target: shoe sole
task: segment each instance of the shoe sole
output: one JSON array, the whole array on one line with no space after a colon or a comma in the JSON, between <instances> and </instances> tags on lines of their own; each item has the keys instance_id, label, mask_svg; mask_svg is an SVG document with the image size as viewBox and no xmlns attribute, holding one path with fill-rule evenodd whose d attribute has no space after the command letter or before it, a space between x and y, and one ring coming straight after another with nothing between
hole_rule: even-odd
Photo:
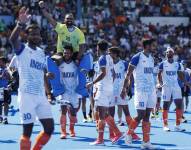
<instances>
[{"instance_id":1,"label":"shoe sole","mask_svg":"<svg viewBox=\"0 0 191 150\"><path fill-rule=\"evenodd\" d=\"M105 143L98 144L90 143L88 144L91 146L105 146Z\"/></svg>"},{"instance_id":2,"label":"shoe sole","mask_svg":"<svg viewBox=\"0 0 191 150\"><path fill-rule=\"evenodd\" d=\"M122 133L121 137L120 137L115 141L111 143L113 144L117 143L117 142L125 137L124 133L123 135Z\"/></svg>"}]
</instances>

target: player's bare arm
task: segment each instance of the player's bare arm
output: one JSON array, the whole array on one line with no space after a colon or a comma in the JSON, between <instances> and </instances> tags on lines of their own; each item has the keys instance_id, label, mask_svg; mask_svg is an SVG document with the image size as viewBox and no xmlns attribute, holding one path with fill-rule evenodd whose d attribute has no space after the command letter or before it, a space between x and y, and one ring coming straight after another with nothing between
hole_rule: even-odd
<instances>
[{"instance_id":1,"label":"player's bare arm","mask_svg":"<svg viewBox=\"0 0 191 150\"><path fill-rule=\"evenodd\" d=\"M100 81L105 77L106 73L106 69L107 68L103 67L99 70L101 70L101 72L93 82L87 84L86 87L87 88L89 89L92 85Z\"/></svg>"},{"instance_id":2,"label":"player's bare arm","mask_svg":"<svg viewBox=\"0 0 191 150\"><path fill-rule=\"evenodd\" d=\"M130 64L128 68L126 76L124 82L122 90L120 95L123 100L126 96L127 94L127 89L130 85L131 81L130 82L132 75L133 71L135 67L134 66Z\"/></svg>"},{"instance_id":3,"label":"player's bare arm","mask_svg":"<svg viewBox=\"0 0 191 150\"><path fill-rule=\"evenodd\" d=\"M190 86L191 86L191 84L185 80L185 76L183 72L182 71L178 71L177 74L178 74L178 78L185 84L183 85Z\"/></svg>"},{"instance_id":4,"label":"player's bare arm","mask_svg":"<svg viewBox=\"0 0 191 150\"><path fill-rule=\"evenodd\" d=\"M157 75L159 83L158 88L162 86L163 85L162 74L163 70L159 70L158 77Z\"/></svg>"},{"instance_id":5,"label":"player's bare arm","mask_svg":"<svg viewBox=\"0 0 191 150\"><path fill-rule=\"evenodd\" d=\"M50 15L46 9L46 7L44 1L40 1L39 4L39 6L43 14L51 24L55 29L57 23L55 19Z\"/></svg>"},{"instance_id":6,"label":"player's bare arm","mask_svg":"<svg viewBox=\"0 0 191 150\"><path fill-rule=\"evenodd\" d=\"M32 15L28 14L28 10L29 11L26 7L22 7L19 12L19 14L18 21L16 26L12 32L10 38L9 38L14 48L14 49L18 50L16 49L20 49L21 43L22 42L20 42L18 37L23 28L24 26L25 28L25 24L30 20L31 16Z\"/></svg>"}]
</instances>

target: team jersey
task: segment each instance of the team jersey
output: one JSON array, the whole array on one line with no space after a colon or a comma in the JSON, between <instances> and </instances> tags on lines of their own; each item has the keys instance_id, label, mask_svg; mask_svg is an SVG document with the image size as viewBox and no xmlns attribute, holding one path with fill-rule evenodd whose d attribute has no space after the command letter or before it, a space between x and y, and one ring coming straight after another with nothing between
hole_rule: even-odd
<instances>
[{"instance_id":1,"label":"team jersey","mask_svg":"<svg viewBox=\"0 0 191 150\"><path fill-rule=\"evenodd\" d=\"M57 31L58 36L57 47L57 51L59 52L63 52L63 50L64 46L69 45L71 45L73 47L73 51L76 52L80 51L79 50L79 46L80 44L84 44L85 42L85 38L83 32L78 28L74 26L73 25L74 29L73 31L69 31L66 25L66 24L57 23L56 27L55 28L56 33Z\"/></svg>"},{"instance_id":2,"label":"team jersey","mask_svg":"<svg viewBox=\"0 0 191 150\"><path fill-rule=\"evenodd\" d=\"M155 85L157 85L158 78L157 78L159 71L159 66L157 64L154 68L153 73L154 77Z\"/></svg>"},{"instance_id":3,"label":"team jersey","mask_svg":"<svg viewBox=\"0 0 191 150\"><path fill-rule=\"evenodd\" d=\"M123 61L124 60L119 60L115 65L114 63L115 78L113 86L114 86L114 96L118 96L120 93L122 89L124 78L125 80L125 76L127 69L128 66L127 62Z\"/></svg>"},{"instance_id":4,"label":"team jersey","mask_svg":"<svg viewBox=\"0 0 191 150\"><path fill-rule=\"evenodd\" d=\"M138 53L132 57L131 62L130 60L130 65L134 66L135 68L133 72L134 82L134 86L135 92L153 92L151 91L155 90L155 84L153 72L154 66L154 60L152 56L151 55L147 56L142 52L140 52Z\"/></svg>"},{"instance_id":5,"label":"team jersey","mask_svg":"<svg viewBox=\"0 0 191 150\"><path fill-rule=\"evenodd\" d=\"M38 46L35 50L31 48L26 44L22 44L20 50L16 50L16 62L19 75L19 87L18 92L22 93L26 93L36 95L43 96L45 95L44 80L44 72L47 67L46 61L46 57L44 51L40 48Z\"/></svg>"},{"instance_id":6,"label":"team jersey","mask_svg":"<svg viewBox=\"0 0 191 150\"><path fill-rule=\"evenodd\" d=\"M163 61L160 65L159 68L161 71L162 69L162 76L163 84L170 87L179 86L178 81L178 71L181 71L181 68L180 63L177 62L169 63L168 60Z\"/></svg>"},{"instance_id":7,"label":"team jersey","mask_svg":"<svg viewBox=\"0 0 191 150\"><path fill-rule=\"evenodd\" d=\"M78 85L78 78L77 67L73 61L69 63L63 62L59 67L59 69L61 73L61 83L63 83L65 87L65 91L66 93L70 93L70 94L74 93Z\"/></svg>"},{"instance_id":8,"label":"team jersey","mask_svg":"<svg viewBox=\"0 0 191 150\"><path fill-rule=\"evenodd\" d=\"M99 58L98 63L99 72L100 74L100 70L102 67L106 68L106 74L104 78L100 81L96 83L96 87L97 87L99 91L106 91L113 92L113 81L114 67L113 60L111 56L109 55L103 55Z\"/></svg>"}]
</instances>

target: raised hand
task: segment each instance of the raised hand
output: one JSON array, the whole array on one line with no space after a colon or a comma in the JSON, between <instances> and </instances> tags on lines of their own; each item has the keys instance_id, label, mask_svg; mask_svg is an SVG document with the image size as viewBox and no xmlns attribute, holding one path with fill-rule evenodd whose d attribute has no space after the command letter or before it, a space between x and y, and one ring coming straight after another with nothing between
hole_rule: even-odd
<instances>
[{"instance_id":1,"label":"raised hand","mask_svg":"<svg viewBox=\"0 0 191 150\"><path fill-rule=\"evenodd\" d=\"M29 12L29 9L25 7L22 7L19 12L19 16L18 19L20 23L25 24L30 20L31 16L28 12Z\"/></svg>"}]
</instances>

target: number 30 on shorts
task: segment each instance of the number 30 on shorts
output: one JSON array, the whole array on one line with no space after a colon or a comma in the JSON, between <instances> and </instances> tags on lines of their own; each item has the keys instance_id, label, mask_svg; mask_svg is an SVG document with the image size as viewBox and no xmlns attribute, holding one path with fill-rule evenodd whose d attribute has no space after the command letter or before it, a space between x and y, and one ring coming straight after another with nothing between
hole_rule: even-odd
<instances>
[{"instance_id":1,"label":"number 30 on shorts","mask_svg":"<svg viewBox=\"0 0 191 150\"><path fill-rule=\"evenodd\" d=\"M30 120L32 117L30 113L27 113L23 114L23 120Z\"/></svg>"}]
</instances>

